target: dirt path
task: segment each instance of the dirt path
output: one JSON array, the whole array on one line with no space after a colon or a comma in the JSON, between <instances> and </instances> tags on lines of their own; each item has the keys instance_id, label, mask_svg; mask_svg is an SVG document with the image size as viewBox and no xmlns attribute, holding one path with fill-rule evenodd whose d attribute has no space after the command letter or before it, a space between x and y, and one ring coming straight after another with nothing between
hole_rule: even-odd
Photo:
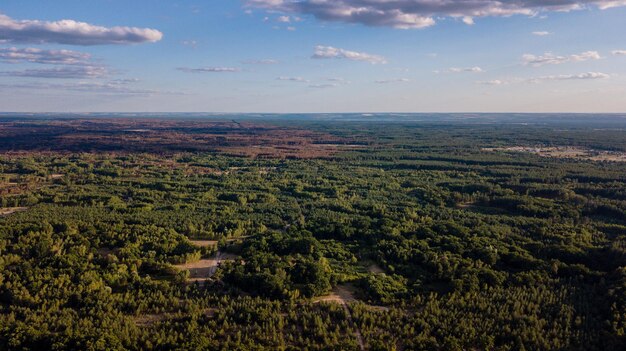
<instances>
[{"instance_id":1,"label":"dirt path","mask_svg":"<svg viewBox=\"0 0 626 351\"><path fill-rule=\"evenodd\" d=\"M349 308L348 303L356 301L351 290L349 286L343 286L339 285L333 289L333 292L329 295L317 298L314 302L325 302L338 303L342 306L346 313L348 320L354 331L358 343L361 350L363 351L366 349L364 340L359 328L354 321L352 314Z\"/></svg>"}]
</instances>

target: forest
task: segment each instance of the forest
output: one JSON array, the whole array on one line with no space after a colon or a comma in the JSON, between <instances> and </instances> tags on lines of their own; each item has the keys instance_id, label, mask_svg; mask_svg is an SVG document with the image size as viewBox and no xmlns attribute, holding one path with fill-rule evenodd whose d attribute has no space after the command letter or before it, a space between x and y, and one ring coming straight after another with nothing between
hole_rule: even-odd
<instances>
[{"instance_id":1,"label":"forest","mask_svg":"<svg viewBox=\"0 0 626 351\"><path fill-rule=\"evenodd\" d=\"M595 129L580 123L506 123L338 121L313 119L225 120L38 118L2 118L0 125L0 350L620 350L626 349L626 163L618 160L626 154L626 124ZM553 147L585 149L584 155L525 151ZM616 162L588 155L615 155Z\"/></svg>"}]
</instances>

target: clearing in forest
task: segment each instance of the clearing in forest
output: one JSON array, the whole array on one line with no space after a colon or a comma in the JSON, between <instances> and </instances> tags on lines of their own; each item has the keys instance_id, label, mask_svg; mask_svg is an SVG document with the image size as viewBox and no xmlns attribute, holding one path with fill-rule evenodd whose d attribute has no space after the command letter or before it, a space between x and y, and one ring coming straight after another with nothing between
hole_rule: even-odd
<instances>
[{"instance_id":1,"label":"clearing in forest","mask_svg":"<svg viewBox=\"0 0 626 351\"><path fill-rule=\"evenodd\" d=\"M356 300L353 294L353 287L348 285L338 285L332 290L331 294L319 297L315 299L314 298L314 302L334 302L339 303L344 305L348 303L355 302Z\"/></svg>"},{"instance_id":2,"label":"clearing in forest","mask_svg":"<svg viewBox=\"0 0 626 351\"><path fill-rule=\"evenodd\" d=\"M29 208L25 207L9 207L7 208L0 208L0 216L7 216L14 213L18 212L25 211Z\"/></svg>"},{"instance_id":3,"label":"clearing in forest","mask_svg":"<svg viewBox=\"0 0 626 351\"><path fill-rule=\"evenodd\" d=\"M491 148L483 148L482 151L495 151L516 152L529 153L537 155L541 157L554 158L565 158L585 160L596 161L619 162L626 162L626 153L617 151L597 150L574 146L561 146L551 147L541 146L537 147L533 146L515 146L511 147Z\"/></svg>"},{"instance_id":4,"label":"clearing in forest","mask_svg":"<svg viewBox=\"0 0 626 351\"><path fill-rule=\"evenodd\" d=\"M203 282L207 280L214 275L221 262L226 261L230 261L234 260L237 256L231 254L225 253L218 251L213 258L206 259L202 259L198 261L177 265L175 267L181 270L186 270L190 272L188 281L193 282L197 281L199 282Z\"/></svg>"}]
</instances>

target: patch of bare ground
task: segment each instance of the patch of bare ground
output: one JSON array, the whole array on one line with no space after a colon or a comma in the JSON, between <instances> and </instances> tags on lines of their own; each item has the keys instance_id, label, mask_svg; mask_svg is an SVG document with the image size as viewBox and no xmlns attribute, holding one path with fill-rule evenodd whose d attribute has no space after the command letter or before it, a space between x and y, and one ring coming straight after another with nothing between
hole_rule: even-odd
<instances>
[{"instance_id":1,"label":"patch of bare ground","mask_svg":"<svg viewBox=\"0 0 626 351\"><path fill-rule=\"evenodd\" d=\"M177 265L174 266L181 270L185 270L189 271L188 281L193 282L204 282L214 275L221 262L227 261L231 261L237 258L237 256L230 254L218 251L213 258L206 259L202 259L198 261Z\"/></svg>"},{"instance_id":2,"label":"patch of bare ground","mask_svg":"<svg viewBox=\"0 0 626 351\"><path fill-rule=\"evenodd\" d=\"M313 299L314 303L326 302L333 303L338 303L344 305L360 301L354 297L354 293L355 289L352 285L348 284L343 284L335 287L330 294L324 296L320 296ZM370 305L366 305L368 309L383 311L387 311L389 307L382 306Z\"/></svg>"},{"instance_id":3,"label":"patch of bare ground","mask_svg":"<svg viewBox=\"0 0 626 351\"><path fill-rule=\"evenodd\" d=\"M565 158L585 160L595 161L618 162L626 162L626 153L624 152L589 149L588 148L573 146L558 146L554 147L534 146L515 146L511 147L489 148L484 148L481 150L493 152L497 151L514 152L529 153L548 158Z\"/></svg>"},{"instance_id":4,"label":"patch of bare ground","mask_svg":"<svg viewBox=\"0 0 626 351\"><path fill-rule=\"evenodd\" d=\"M332 290L331 294L324 296L318 297L314 299L314 302L334 302L344 304L355 302L356 300L353 293L355 289L349 285L338 285Z\"/></svg>"},{"instance_id":5,"label":"patch of bare ground","mask_svg":"<svg viewBox=\"0 0 626 351\"><path fill-rule=\"evenodd\" d=\"M51 179L60 179L64 177L64 174L52 174L48 177Z\"/></svg>"},{"instance_id":6,"label":"patch of bare ground","mask_svg":"<svg viewBox=\"0 0 626 351\"><path fill-rule=\"evenodd\" d=\"M457 203L455 207L459 209L465 209L470 208L475 206L475 203L473 202L460 202L462 203Z\"/></svg>"},{"instance_id":7,"label":"patch of bare ground","mask_svg":"<svg viewBox=\"0 0 626 351\"><path fill-rule=\"evenodd\" d=\"M376 274L385 273L384 269L377 264L375 263L374 263L368 266L368 272Z\"/></svg>"},{"instance_id":8,"label":"patch of bare ground","mask_svg":"<svg viewBox=\"0 0 626 351\"><path fill-rule=\"evenodd\" d=\"M0 208L0 216L7 216L17 212L20 212L28 210L28 207L10 207L6 208Z\"/></svg>"}]
</instances>

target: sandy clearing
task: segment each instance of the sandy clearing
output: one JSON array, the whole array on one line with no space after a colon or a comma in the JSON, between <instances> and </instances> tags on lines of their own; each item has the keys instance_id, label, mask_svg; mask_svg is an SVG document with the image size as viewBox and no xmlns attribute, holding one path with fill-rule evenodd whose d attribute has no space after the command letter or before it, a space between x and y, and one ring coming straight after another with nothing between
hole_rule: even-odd
<instances>
[{"instance_id":1,"label":"sandy clearing","mask_svg":"<svg viewBox=\"0 0 626 351\"><path fill-rule=\"evenodd\" d=\"M356 300L353 295L353 287L346 285L338 285L332 290L331 294L324 296L318 297L314 299L314 302L335 302L339 303L344 304L357 301Z\"/></svg>"},{"instance_id":2,"label":"sandy clearing","mask_svg":"<svg viewBox=\"0 0 626 351\"><path fill-rule=\"evenodd\" d=\"M183 264L179 265L175 265L176 268L189 271L189 281L195 282L193 281L203 282L210 278L210 277L214 275L221 262L227 261L231 261L237 258L237 256L227 253L223 253L218 251L215 256L215 257L207 259L202 259L198 261Z\"/></svg>"},{"instance_id":3,"label":"sandy clearing","mask_svg":"<svg viewBox=\"0 0 626 351\"><path fill-rule=\"evenodd\" d=\"M27 207L11 207L7 208L1 208L0 211L0 216L7 216L14 213L19 212L25 211L29 208Z\"/></svg>"},{"instance_id":4,"label":"sandy clearing","mask_svg":"<svg viewBox=\"0 0 626 351\"><path fill-rule=\"evenodd\" d=\"M589 149L581 147L571 146L541 147L517 146L512 147L484 148L481 150L492 152L496 151L515 152L529 153L537 155L541 157L554 158L565 158L596 161L619 162L626 162L626 153L622 152L599 150Z\"/></svg>"}]
</instances>

